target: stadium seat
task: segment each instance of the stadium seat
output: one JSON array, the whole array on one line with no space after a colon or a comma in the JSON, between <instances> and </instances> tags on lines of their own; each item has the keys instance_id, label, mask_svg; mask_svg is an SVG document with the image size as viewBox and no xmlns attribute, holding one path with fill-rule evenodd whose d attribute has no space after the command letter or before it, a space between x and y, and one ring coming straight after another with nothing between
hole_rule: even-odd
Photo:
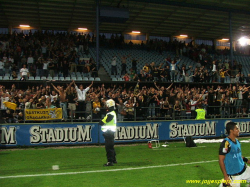
<instances>
[{"instance_id":1,"label":"stadium seat","mask_svg":"<svg viewBox=\"0 0 250 187\"><path fill-rule=\"evenodd\" d=\"M10 77L9 76L5 76L4 75L3 80L10 80Z\"/></svg>"},{"instance_id":2,"label":"stadium seat","mask_svg":"<svg viewBox=\"0 0 250 187\"><path fill-rule=\"evenodd\" d=\"M54 77L53 80L59 80L58 77Z\"/></svg>"},{"instance_id":3,"label":"stadium seat","mask_svg":"<svg viewBox=\"0 0 250 187\"><path fill-rule=\"evenodd\" d=\"M83 80L84 81L88 81L89 80L88 77L83 77L82 81Z\"/></svg>"},{"instance_id":4,"label":"stadium seat","mask_svg":"<svg viewBox=\"0 0 250 187\"><path fill-rule=\"evenodd\" d=\"M4 79L2 78L4 77L0 76L0 80Z\"/></svg>"},{"instance_id":5,"label":"stadium seat","mask_svg":"<svg viewBox=\"0 0 250 187\"><path fill-rule=\"evenodd\" d=\"M52 80L54 79L50 76L46 79L48 80Z\"/></svg>"},{"instance_id":6,"label":"stadium seat","mask_svg":"<svg viewBox=\"0 0 250 187\"><path fill-rule=\"evenodd\" d=\"M44 75L43 77L42 75L41 80L46 80L47 79Z\"/></svg>"},{"instance_id":7,"label":"stadium seat","mask_svg":"<svg viewBox=\"0 0 250 187\"><path fill-rule=\"evenodd\" d=\"M60 77L59 80L64 81L64 77Z\"/></svg>"},{"instance_id":8,"label":"stadium seat","mask_svg":"<svg viewBox=\"0 0 250 187\"><path fill-rule=\"evenodd\" d=\"M78 79L74 76L72 76L71 78L72 80L76 80Z\"/></svg>"},{"instance_id":9,"label":"stadium seat","mask_svg":"<svg viewBox=\"0 0 250 187\"><path fill-rule=\"evenodd\" d=\"M117 78L112 78L112 81L117 81Z\"/></svg>"},{"instance_id":10,"label":"stadium seat","mask_svg":"<svg viewBox=\"0 0 250 187\"><path fill-rule=\"evenodd\" d=\"M65 80L70 81L71 80L70 77L65 77Z\"/></svg>"},{"instance_id":11,"label":"stadium seat","mask_svg":"<svg viewBox=\"0 0 250 187\"><path fill-rule=\"evenodd\" d=\"M94 81L94 79L95 78L91 77L90 76L89 81Z\"/></svg>"},{"instance_id":12,"label":"stadium seat","mask_svg":"<svg viewBox=\"0 0 250 187\"><path fill-rule=\"evenodd\" d=\"M96 81L101 81L100 77L96 77L95 80Z\"/></svg>"},{"instance_id":13,"label":"stadium seat","mask_svg":"<svg viewBox=\"0 0 250 187\"><path fill-rule=\"evenodd\" d=\"M40 77L36 76L35 79L36 80L41 80Z\"/></svg>"},{"instance_id":14,"label":"stadium seat","mask_svg":"<svg viewBox=\"0 0 250 187\"><path fill-rule=\"evenodd\" d=\"M83 80L82 77L77 77L77 81L82 81Z\"/></svg>"},{"instance_id":15,"label":"stadium seat","mask_svg":"<svg viewBox=\"0 0 250 187\"><path fill-rule=\"evenodd\" d=\"M28 78L30 79L28 80L34 80L34 77L32 76Z\"/></svg>"}]
</instances>

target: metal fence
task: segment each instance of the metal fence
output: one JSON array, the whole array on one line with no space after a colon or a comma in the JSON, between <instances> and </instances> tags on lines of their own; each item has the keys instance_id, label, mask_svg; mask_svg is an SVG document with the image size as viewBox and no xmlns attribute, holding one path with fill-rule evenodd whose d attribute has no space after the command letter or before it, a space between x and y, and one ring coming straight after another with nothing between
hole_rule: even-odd
<instances>
[{"instance_id":1,"label":"metal fence","mask_svg":"<svg viewBox=\"0 0 250 187\"><path fill-rule=\"evenodd\" d=\"M196 114L195 110L174 110L173 108L165 109L158 107L131 107L129 108L125 108L125 110L121 111L116 110L117 116L117 121L121 122L122 121L136 121L157 120L190 120L196 118ZM246 113L242 112L241 107L237 106L207 106L205 107L206 113L206 119L223 118L243 118L250 117L250 112L249 114L248 108ZM72 111L68 110L68 113L71 112L71 114L75 113L75 116L71 115L69 118L64 120L63 122L71 122L69 123L78 122L99 122L106 114L106 108L100 108L100 111L96 112L92 110L88 112L84 111ZM12 119L6 118L6 110L1 108L0 113L0 119L2 119L1 123L55 123L63 121L61 120L34 121L29 121L25 120L25 109L18 109L14 112L14 116ZM21 112L23 113L23 120L20 120L17 115Z\"/></svg>"}]
</instances>

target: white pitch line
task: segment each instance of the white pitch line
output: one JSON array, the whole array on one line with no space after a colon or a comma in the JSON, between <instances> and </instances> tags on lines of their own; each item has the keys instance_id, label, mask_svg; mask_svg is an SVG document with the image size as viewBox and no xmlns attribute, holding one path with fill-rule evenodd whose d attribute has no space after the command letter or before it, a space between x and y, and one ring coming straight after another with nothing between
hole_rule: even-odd
<instances>
[{"instance_id":1,"label":"white pitch line","mask_svg":"<svg viewBox=\"0 0 250 187\"><path fill-rule=\"evenodd\" d=\"M168 146L164 149L159 149L155 148L152 150L157 151L167 151L167 150L172 148L175 149L178 147L168 147ZM199 148L208 147L206 146L198 146L196 147L188 147L193 149L194 148Z\"/></svg>"},{"instance_id":2,"label":"white pitch line","mask_svg":"<svg viewBox=\"0 0 250 187\"><path fill-rule=\"evenodd\" d=\"M180 166L187 165L198 164L214 162L218 162L218 160L212 160L210 161L206 161L194 162L186 163L170 164L166 165L150 166L141 167L133 168L127 168L115 169L101 170L87 171L73 172L57 173L53 173L37 174L25 175L7 176L0 176L0 179L15 178L22 178L31 177L48 176L66 175L87 174L88 173L101 173L108 172L123 171L138 170L142 169L159 168L175 166Z\"/></svg>"}]
</instances>

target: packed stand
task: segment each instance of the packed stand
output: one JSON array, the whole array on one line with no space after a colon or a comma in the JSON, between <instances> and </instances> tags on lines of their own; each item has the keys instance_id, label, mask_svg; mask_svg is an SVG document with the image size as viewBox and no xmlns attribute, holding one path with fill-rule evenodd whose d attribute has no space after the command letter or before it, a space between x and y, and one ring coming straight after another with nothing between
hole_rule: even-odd
<instances>
[{"instance_id":1,"label":"packed stand","mask_svg":"<svg viewBox=\"0 0 250 187\"><path fill-rule=\"evenodd\" d=\"M243 85L226 86L220 85L216 87L210 86L205 87L201 86L190 87L190 85L183 85L171 84L159 86L156 82L152 85L143 85L139 82L131 88L124 85L114 86L96 85L92 83L86 87L82 85L77 85L73 80L69 85L55 85L51 82L48 82L47 86L33 86L25 90L16 88L14 83L10 89L0 85L1 105L2 118L9 123L21 123L25 121L24 116L24 109L62 108L63 112L63 117L62 121L98 121L106 114L105 100L112 98L116 104L116 111L118 115L118 121L151 120L191 119L195 119L196 113L195 111L199 103L207 112L206 118L229 118L248 117L250 106L250 102L249 87ZM4 101L17 104L17 110L12 110L5 107Z\"/></svg>"},{"instance_id":2,"label":"packed stand","mask_svg":"<svg viewBox=\"0 0 250 187\"><path fill-rule=\"evenodd\" d=\"M79 76L84 77L97 76L97 69L95 61L89 54L89 48L91 37L89 34L68 34L60 33L54 34L50 32L45 32L43 33L38 31L33 34L31 32L27 35L14 33L11 35L0 35L0 78L7 80L32 80L36 79L37 80L50 78L51 79L63 77L63 78L70 77L77 77Z\"/></svg>"}]
</instances>

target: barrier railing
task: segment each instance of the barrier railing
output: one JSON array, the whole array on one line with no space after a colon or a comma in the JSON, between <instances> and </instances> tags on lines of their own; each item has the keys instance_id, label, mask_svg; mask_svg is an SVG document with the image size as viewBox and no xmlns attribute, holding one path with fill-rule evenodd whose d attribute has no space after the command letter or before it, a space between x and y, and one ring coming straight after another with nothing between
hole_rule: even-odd
<instances>
[{"instance_id":1,"label":"barrier railing","mask_svg":"<svg viewBox=\"0 0 250 187\"><path fill-rule=\"evenodd\" d=\"M135 121L158 120L183 120L194 119L196 118L196 114L195 110L174 110L173 108L165 109L161 107L155 106L157 107L128 107L121 112L116 109L117 117L117 121ZM243 113L242 106L232 105L230 106L205 106L206 114L206 119L223 118L241 118L250 117L249 109L247 109ZM63 121L74 122L97 122L101 120L106 114L106 108L100 108L100 111L94 113L93 110L87 111L77 111L67 110L67 113L72 115L69 115L68 119L64 119ZM31 119L27 120L26 116L25 109L17 109L15 112L15 116L11 119L6 117L6 109L0 109L0 118L2 119L2 123L27 123L38 122L42 120ZM62 121L62 119L48 119L41 122L45 123L51 123L58 122ZM18 114L21 112L23 115L23 121L22 117L18 118Z\"/></svg>"}]
</instances>

